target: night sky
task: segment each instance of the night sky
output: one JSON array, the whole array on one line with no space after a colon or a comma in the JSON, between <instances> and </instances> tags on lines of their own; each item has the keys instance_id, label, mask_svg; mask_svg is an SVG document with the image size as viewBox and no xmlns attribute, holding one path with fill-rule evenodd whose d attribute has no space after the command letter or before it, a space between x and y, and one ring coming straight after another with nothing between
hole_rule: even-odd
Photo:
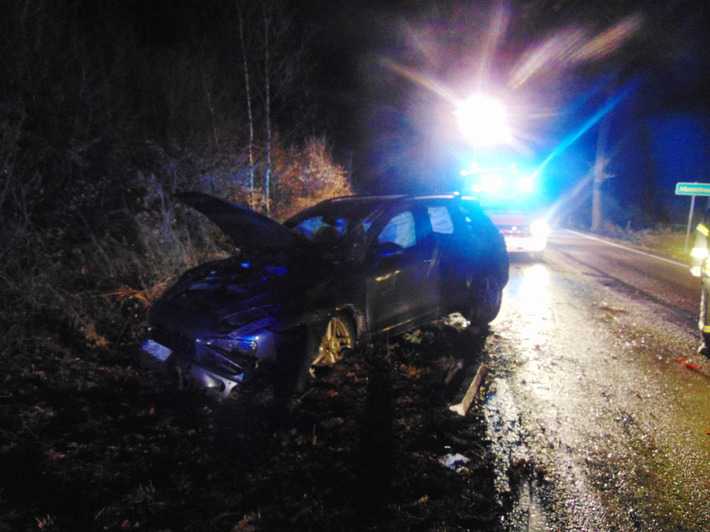
<instances>
[{"instance_id":1,"label":"night sky","mask_svg":"<svg viewBox=\"0 0 710 532\"><path fill-rule=\"evenodd\" d=\"M708 6L702 2L608 2L604 3L535 1L529 2L324 2L276 2L290 20L289 38L307 50L307 66L294 83L303 88L313 118L306 127L325 133L338 160L352 172L355 188L362 191L449 190L463 186L455 177L467 156L467 147L457 137L450 104L424 84L414 82L391 67L398 64L462 97L484 79L487 88L507 94L520 107L512 109L522 126L522 149L515 154L531 165L538 164L584 123L611 96L633 82L637 87L612 111L609 139L615 174L623 177L609 183L622 206L630 200L636 209L648 209L638 194L640 188L666 187L686 173L698 179L710 178L707 148L710 83L708 76ZM238 80L235 8L220 2L158 0L119 2L81 2L77 5L87 30L99 24L132 26L140 47L149 52L187 49L204 50L205 57L221 62L224 75ZM590 40L630 15L639 17L641 27L599 57L574 64L551 60L526 85L510 88L511 73L546 40L562 42L573 31L583 31ZM593 162L597 125L591 127L547 166L546 185L551 198L578 181ZM483 78L480 73L480 57L498 9L507 22L492 51ZM274 117L284 131L303 113L300 96L289 96ZM257 10L260 4L246 4Z\"/></svg>"},{"instance_id":2,"label":"night sky","mask_svg":"<svg viewBox=\"0 0 710 532\"><path fill-rule=\"evenodd\" d=\"M551 2L507 3L509 19L506 34L500 41L489 74L495 80L540 39L570 27L583 27L591 32L600 32L622 17L637 14L644 20L640 30L614 52L588 65L542 75L531 88L531 98L545 116L529 122L530 158L537 161L549 153L603 103L604 97L632 79L638 86L613 112L609 142L615 154L616 174L629 177L609 181L620 201L639 202L640 189L671 186L677 180L693 173L699 180L710 178L708 163L708 111L710 107L710 79L703 74L708 71L708 6L702 2L671 2L659 5L642 2L615 2L611 7L573 1L557 12ZM465 83L456 84L467 74L465 57L474 42L466 37L467 25L478 21L485 29L498 3L415 2L392 2L373 7L317 2L303 12L304 19L319 28L318 81L324 113L337 126L330 131L341 157L354 153L357 176L364 185L387 189L391 180L394 190L402 184L401 167L417 175L416 186L421 187L427 171L455 173L450 153L441 155L439 160L411 164L423 150L406 151L406 144L418 144L431 133L419 123L412 124L413 100L435 105L436 100L410 81L392 74L380 62L385 58L438 75L443 82L465 87ZM596 143L596 128L590 129L548 168L552 196L578 179L590 166ZM391 146L405 151L408 159L393 176L381 165L382 150L388 151ZM438 48L427 64L412 48L412 33L419 32L434 41ZM609 80L611 73L619 73L616 81ZM651 173L654 184L646 183Z\"/></svg>"}]
</instances>

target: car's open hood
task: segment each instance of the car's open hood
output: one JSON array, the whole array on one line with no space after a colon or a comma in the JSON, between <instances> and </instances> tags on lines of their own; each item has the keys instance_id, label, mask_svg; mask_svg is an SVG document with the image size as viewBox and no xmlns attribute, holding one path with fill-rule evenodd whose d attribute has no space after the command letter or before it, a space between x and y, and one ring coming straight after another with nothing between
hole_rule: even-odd
<instances>
[{"instance_id":1,"label":"car's open hood","mask_svg":"<svg viewBox=\"0 0 710 532\"><path fill-rule=\"evenodd\" d=\"M205 215L223 231L239 249L275 251L290 251L303 250L314 251L306 240L279 223L254 211L199 192L187 192L176 195L181 201Z\"/></svg>"}]
</instances>

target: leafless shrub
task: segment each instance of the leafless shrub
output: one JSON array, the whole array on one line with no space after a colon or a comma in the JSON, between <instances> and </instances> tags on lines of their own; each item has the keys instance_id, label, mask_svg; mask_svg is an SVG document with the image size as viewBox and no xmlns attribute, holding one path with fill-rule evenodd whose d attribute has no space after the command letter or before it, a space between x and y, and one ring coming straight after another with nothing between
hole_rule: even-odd
<instances>
[{"instance_id":1,"label":"leafless shrub","mask_svg":"<svg viewBox=\"0 0 710 532\"><path fill-rule=\"evenodd\" d=\"M334 162L324 137L312 137L307 139L303 146L286 148L280 146L274 151L275 173L274 216L278 219L285 219L306 207L325 199L350 194L351 190L348 174L343 167Z\"/></svg>"},{"instance_id":2,"label":"leafless shrub","mask_svg":"<svg viewBox=\"0 0 710 532\"><path fill-rule=\"evenodd\" d=\"M120 22L121 7L111 5L97 18L51 3L10 0L0 23L0 186L0 331L0 357L52 348L105 350L138 334L148 306L184 269L226 254L230 248L214 226L173 199L179 190L199 190L265 211L264 198L269 197L273 215L281 220L302 206L350 191L345 171L331 159L324 138L304 139L314 126L308 94L306 46L291 10L276 4L220 7L222 30L233 38L203 46L155 47L143 43L131 25ZM245 81L242 65L232 60L235 49L249 71ZM241 39L235 32L238 14L243 24ZM271 193L263 193L267 174L271 177ZM251 106L250 111L234 102L245 102Z\"/></svg>"},{"instance_id":3,"label":"leafless shrub","mask_svg":"<svg viewBox=\"0 0 710 532\"><path fill-rule=\"evenodd\" d=\"M9 220L1 236L5 246L0 255L0 290L5 307L0 313L0 323L8 331L0 340L0 353L21 352L47 343L40 338L46 332L64 337L56 339L55 344L78 342L89 348L106 349L116 342L128 341L140 332L147 309L181 272L202 262L226 256L230 248L223 235L205 217L176 202L174 192L180 189L200 189L239 203L247 203L247 192L238 179L228 179L223 176L245 176L244 167L232 167L231 171L223 171L220 179L188 178L181 167L184 163L172 159L152 146L161 167L171 169L159 175L138 172L130 185L141 190L139 201L122 209L97 227L79 216L74 220L85 220L78 226L41 227L21 220ZM333 161L323 138L310 138L301 146L284 147L279 141L274 143L274 172L275 192L272 205L274 215L282 219L307 206L329 197L348 194L350 189L346 171Z\"/></svg>"}]
</instances>

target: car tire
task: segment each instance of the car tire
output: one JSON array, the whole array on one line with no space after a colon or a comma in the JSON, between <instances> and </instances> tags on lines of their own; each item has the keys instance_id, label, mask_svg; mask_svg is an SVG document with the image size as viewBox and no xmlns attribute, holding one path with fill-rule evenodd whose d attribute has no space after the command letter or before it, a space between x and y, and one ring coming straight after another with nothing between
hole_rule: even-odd
<instances>
[{"instance_id":1,"label":"car tire","mask_svg":"<svg viewBox=\"0 0 710 532\"><path fill-rule=\"evenodd\" d=\"M306 335L305 347L302 360L297 375L295 392L303 392L315 377L318 368L333 366L337 364L354 349L356 340L355 326L349 316L343 313L336 313L325 322L314 325L308 328Z\"/></svg>"},{"instance_id":2,"label":"car tire","mask_svg":"<svg viewBox=\"0 0 710 532\"><path fill-rule=\"evenodd\" d=\"M489 323L496 318L500 310L502 302L502 287L497 277L489 275L474 285L472 291L470 308L466 317L473 327L480 328L487 327Z\"/></svg>"}]
</instances>

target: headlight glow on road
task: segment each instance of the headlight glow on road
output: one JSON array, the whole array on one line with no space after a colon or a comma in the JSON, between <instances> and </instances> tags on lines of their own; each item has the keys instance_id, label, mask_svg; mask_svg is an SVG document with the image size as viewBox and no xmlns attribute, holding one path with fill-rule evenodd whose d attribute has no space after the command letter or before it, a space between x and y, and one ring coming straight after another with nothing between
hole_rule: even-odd
<instances>
[{"instance_id":1,"label":"headlight glow on road","mask_svg":"<svg viewBox=\"0 0 710 532\"><path fill-rule=\"evenodd\" d=\"M520 323L520 335L524 348L536 353L536 347L546 344L548 331L551 325L550 272L545 264L539 263L529 266L523 270L517 297L520 307L520 311L523 317Z\"/></svg>"}]
</instances>

